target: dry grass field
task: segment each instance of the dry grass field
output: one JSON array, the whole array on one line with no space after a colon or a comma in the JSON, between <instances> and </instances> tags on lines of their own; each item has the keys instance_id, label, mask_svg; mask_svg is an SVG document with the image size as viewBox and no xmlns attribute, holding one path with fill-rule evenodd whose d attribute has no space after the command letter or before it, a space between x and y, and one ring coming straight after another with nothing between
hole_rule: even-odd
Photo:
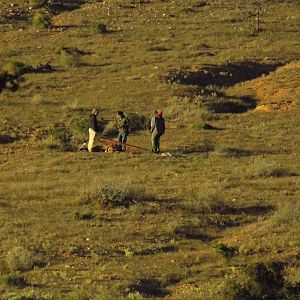
<instances>
[{"instance_id":1,"label":"dry grass field","mask_svg":"<svg viewBox=\"0 0 300 300\"><path fill-rule=\"evenodd\" d=\"M0 0L0 300L101 300L182 299L300 299L300 136L300 78L299 55L300 3L296 0L277 1L169 0L29 0ZM135 153L79 152L77 147L88 138L88 117L93 106L100 109L99 117L104 136L115 137L109 134L117 111L122 110L136 121L136 129L129 134L128 143L148 149ZM163 108L167 127L162 140L162 154L151 154L150 135L141 120L150 116L157 108Z\"/></svg>"}]
</instances>

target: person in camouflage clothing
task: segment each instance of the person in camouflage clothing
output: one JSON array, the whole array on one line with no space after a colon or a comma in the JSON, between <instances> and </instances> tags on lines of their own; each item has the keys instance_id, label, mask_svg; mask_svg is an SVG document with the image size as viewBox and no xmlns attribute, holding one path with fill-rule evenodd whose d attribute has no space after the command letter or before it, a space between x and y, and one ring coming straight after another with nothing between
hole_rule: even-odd
<instances>
[{"instance_id":1,"label":"person in camouflage clothing","mask_svg":"<svg viewBox=\"0 0 300 300\"><path fill-rule=\"evenodd\" d=\"M118 138L119 148L121 151L125 151L126 147L125 145L127 141L127 139L129 132L129 122L128 118L124 115L123 111L118 111L116 119L116 126L119 132L118 134Z\"/></svg>"}]
</instances>

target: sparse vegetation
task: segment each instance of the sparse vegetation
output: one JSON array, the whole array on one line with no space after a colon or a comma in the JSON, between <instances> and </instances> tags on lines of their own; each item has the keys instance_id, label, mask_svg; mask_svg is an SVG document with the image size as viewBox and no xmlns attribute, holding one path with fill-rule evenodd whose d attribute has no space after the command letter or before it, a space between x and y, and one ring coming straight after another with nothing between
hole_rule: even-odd
<instances>
[{"instance_id":1,"label":"sparse vegetation","mask_svg":"<svg viewBox=\"0 0 300 300\"><path fill-rule=\"evenodd\" d=\"M133 204L139 203L148 199L149 196L145 194L145 192L141 186L131 185L127 185L120 183L109 183L102 186L96 191L92 195L88 195L88 198L98 202L101 206L109 208L118 207L128 207Z\"/></svg>"},{"instance_id":2,"label":"sparse vegetation","mask_svg":"<svg viewBox=\"0 0 300 300\"><path fill-rule=\"evenodd\" d=\"M77 48L69 47L63 47L59 52L59 62L61 66L66 67L75 67L80 65L81 63L81 58L82 54L81 53Z\"/></svg>"},{"instance_id":3,"label":"sparse vegetation","mask_svg":"<svg viewBox=\"0 0 300 300\"><path fill-rule=\"evenodd\" d=\"M51 126L48 131L50 138L51 136L52 143L50 144L50 148L58 148L64 150L69 150L72 148L71 145L72 135L68 129L63 125L59 124L55 124Z\"/></svg>"},{"instance_id":4,"label":"sparse vegetation","mask_svg":"<svg viewBox=\"0 0 300 300\"><path fill-rule=\"evenodd\" d=\"M12 274L5 275L1 277L1 282L8 286L18 287L22 287L20 288L27 286L28 284L26 280L23 275L22 275L18 273L10 273Z\"/></svg>"},{"instance_id":5,"label":"sparse vegetation","mask_svg":"<svg viewBox=\"0 0 300 300\"><path fill-rule=\"evenodd\" d=\"M34 256L32 252L20 246L18 246L13 248L7 253L6 260L7 265L10 271L27 271L33 268L34 264Z\"/></svg>"},{"instance_id":6,"label":"sparse vegetation","mask_svg":"<svg viewBox=\"0 0 300 300\"><path fill-rule=\"evenodd\" d=\"M108 29L107 31L107 27L103 22L97 21L93 21L88 24L89 29L94 33L100 33L102 34L107 33Z\"/></svg>"},{"instance_id":7,"label":"sparse vegetation","mask_svg":"<svg viewBox=\"0 0 300 300\"><path fill-rule=\"evenodd\" d=\"M0 300L60 300L64 299L133 300L166 298L175 299L225 299L224 290L233 284L232 299L264 299L298 299L300 282L299 205L300 167L298 158L300 141L299 88L300 73L299 14L299 1L258 1L261 7L259 25L254 12L256 4L252 1L183 0L145 1L119 0L103 1L71 0L33 1L0 1L1 66L0 79ZM117 111L123 110L132 124L127 143L145 148L139 152L89 152L76 151L81 143L88 140L89 114L94 107L99 109L99 122L104 130L99 136L116 139L115 116ZM150 150L149 117L157 108L162 108L167 130L161 139L161 154L155 156ZM9 265L7 258L16 245L21 245L33 255L27 259L27 267L19 267L20 255L14 255ZM31 24L35 14L42 17L37 22L38 30ZM272 262L283 262L283 269L273 267Z\"/></svg>"}]
</instances>

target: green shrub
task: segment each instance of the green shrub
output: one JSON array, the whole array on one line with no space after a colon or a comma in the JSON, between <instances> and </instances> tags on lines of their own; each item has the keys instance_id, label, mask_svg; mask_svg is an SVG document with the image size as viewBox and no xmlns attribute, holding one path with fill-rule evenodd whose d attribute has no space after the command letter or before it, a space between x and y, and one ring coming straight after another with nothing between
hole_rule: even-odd
<instances>
[{"instance_id":1,"label":"green shrub","mask_svg":"<svg viewBox=\"0 0 300 300\"><path fill-rule=\"evenodd\" d=\"M87 139L88 135L89 123L89 119L88 117L84 117L72 123L71 130L74 137L83 141Z\"/></svg>"},{"instance_id":2,"label":"green shrub","mask_svg":"<svg viewBox=\"0 0 300 300\"><path fill-rule=\"evenodd\" d=\"M68 67L75 67L80 65L81 64L81 60L82 52L76 48L70 47L64 47L60 49L59 54L59 62L61 66Z\"/></svg>"},{"instance_id":3,"label":"green shrub","mask_svg":"<svg viewBox=\"0 0 300 300\"><path fill-rule=\"evenodd\" d=\"M76 212L75 215L75 219L78 220L90 220L94 218L94 213L90 211L83 211L81 212Z\"/></svg>"},{"instance_id":4,"label":"green shrub","mask_svg":"<svg viewBox=\"0 0 300 300\"><path fill-rule=\"evenodd\" d=\"M229 260L235 256L238 252L236 248L235 247L231 247L226 245L222 243L214 246L216 253L221 256Z\"/></svg>"},{"instance_id":5,"label":"green shrub","mask_svg":"<svg viewBox=\"0 0 300 300\"><path fill-rule=\"evenodd\" d=\"M297 176L298 174L290 170L280 167L274 167L276 168L271 168L263 170L259 173L259 176L266 177L286 177Z\"/></svg>"},{"instance_id":6,"label":"green shrub","mask_svg":"<svg viewBox=\"0 0 300 300\"><path fill-rule=\"evenodd\" d=\"M6 259L7 267L8 267L10 271L27 271L33 268L34 264L34 258L33 253L24 248L24 247L19 246L11 249L7 254Z\"/></svg>"},{"instance_id":7,"label":"green shrub","mask_svg":"<svg viewBox=\"0 0 300 300\"><path fill-rule=\"evenodd\" d=\"M95 202L95 201L101 204L101 206L110 208L115 207L128 207L133 204L145 201L150 198L145 193L144 189L138 186L134 185L127 185L120 183L121 184L115 183L110 183L102 186L97 190L93 193L87 195L86 198L81 200L83 202L86 200L87 203Z\"/></svg>"},{"instance_id":8,"label":"green shrub","mask_svg":"<svg viewBox=\"0 0 300 300\"><path fill-rule=\"evenodd\" d=\"M33 9L41 8L47 4L48 2L48 0L30 0L29 3L29 7L35 8Z\"/></svg>"},{"instance_id":9,"label":"green shrub","mask_svg":"<svg viewBox=\"0 0 300 300\"><path fill-rule=\"evenodd\" d=\"M72 135L70 131L64 126L60 124L55 124L50 127L48 132L54 144L50 145L54 148L57 148L65 150L69 150L71 149L71 145Z\"/></svg>"},{"instance_id":10,"label":"green shrub","mask_svg":"<svg viewBox=\"0 0 300 300\"><path fill-rule=\"evenodd\" d=\"M32 19L32 26L38 29L46 29L51 27L51 20L50 16L49 16L44 13L39 11L35 13Z\"/></svg>"},{"instance_id":11,"label":"green shrub","mask_svg":"<svg viewBox=\"0 0 300 300\"><path fill-rule=\"evenodd\" d=\"M225 299L230 300L236 300L243 299L247 300L264 299L276 300L283 299L295 299L296 293L298 293L298 289L294 287L292 289L289 285L285 280L284 275L284 264L280 262L275 262L267 263L263 262L259 262L254 264L247 267L246 270L247 279L246 282L240 283L231 283L226 287L225 292Z\"/></svg>"},{"instance_id":12,"label":"green shrub","mask_svg":"<svg viewBox=\"0 0 300 300\"><path fill-rule=\"evenodd\" d=\"M141 130L145 130L150 128L150 119L145 116L136 114L137 113L127 113L126 116L128 118L130 126L130 130L133 131Z\"/></svg>"},{"instance_id":13,"label":"green shrub","mask_svg":"<svg viewBox=\"0 0 300 300\"><path fill-rule=\"evenodd\" d=\"M28 285L27 281L26 280L23 276L17 273L10 273L12 274L5 275L1 277L1 282L6 285L9 286L14 286L23 287Z\"/></svg>"},{"instance_id":14,"label":"green shrub","mask_svg":"<svg viewBox=\"0 0 300 300\"><path fill-rule=\"evenodd\" d=\"M91 299L84 293L86 292L80 291L73 291L63 296L63 300L87 300Z\"/></svg>"},{"instance_id":15,"label":"green shrub","mask_svg":"<svg viewBox=\"0 0 300 300\"><path fill-rule=\"evenodd\" d=\"M8 75L17 76L21 75L26 67L26 65L22 62L17 61L13 60L5 63L2 67L2 72L8 74Z\"/></svg>"},{"instance_id":16,"label":"green shrub","mask_svg":"<svg viewBox=\"0 0 300 300\"><path fill-rule=\"evenodd\" d=\"M103 135L109 138L113 138L117 136L118 135L118 131L116 127L115 121L110 121L105 127L103 133Z\"/></svg>"},{"instance_id":17,"label":"green shrub","mask_svg":"<svg viewBox=\"0 0 300 300\"><path fill-rule=\"evenodd\" d=\"M94 33L99 33L104 34L102 33L107 33L107 26L101 22L99 21L94 21L90 22L88 26L90 30Z\"/></svg>"},{"instance_id":18,"label":"green shrub","mask_svg":"<svg viewBox=\"0 0 300 300\"><path fill-rule=\"evenodd\" d=\"M300 224L300 201L296 200L295 201L291 201L278 208L272 218L272 222L273 221L275 225L284 226L288 226L288 228L297 230Z\"/></svg>"},{"instance_id":19,"label":"green shrub","mask_svg":"<svg viewBox=\"0 0 300 300\"><path fill-rule=\"evenodd\" d=\"M9 293L8 298L4 298L6 299L13 300L52 300L54 299L53 296L47 293L42 293L29 289L31 290L21 291L16 291L12 293Z\"/></svg>"}]
</instances>

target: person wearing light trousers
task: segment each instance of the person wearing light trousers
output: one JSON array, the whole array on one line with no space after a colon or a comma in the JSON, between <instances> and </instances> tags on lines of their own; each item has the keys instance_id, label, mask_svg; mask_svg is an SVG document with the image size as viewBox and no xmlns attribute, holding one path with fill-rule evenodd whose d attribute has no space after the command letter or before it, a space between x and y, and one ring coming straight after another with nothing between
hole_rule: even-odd
<instances>
[{"instance_id":1,"label":"person wearing light trousers","mask_svg":"<svg viewBox=\"0 0 300 300\"><path fill-rule=\"evenodd\" d=\"M88 151L91 152L93 151L93 147L96 135L99 131L99 127L97 121L98 110L95 108L94 108L90 116L89 133Z\"/></svg>"}]
</instances>

